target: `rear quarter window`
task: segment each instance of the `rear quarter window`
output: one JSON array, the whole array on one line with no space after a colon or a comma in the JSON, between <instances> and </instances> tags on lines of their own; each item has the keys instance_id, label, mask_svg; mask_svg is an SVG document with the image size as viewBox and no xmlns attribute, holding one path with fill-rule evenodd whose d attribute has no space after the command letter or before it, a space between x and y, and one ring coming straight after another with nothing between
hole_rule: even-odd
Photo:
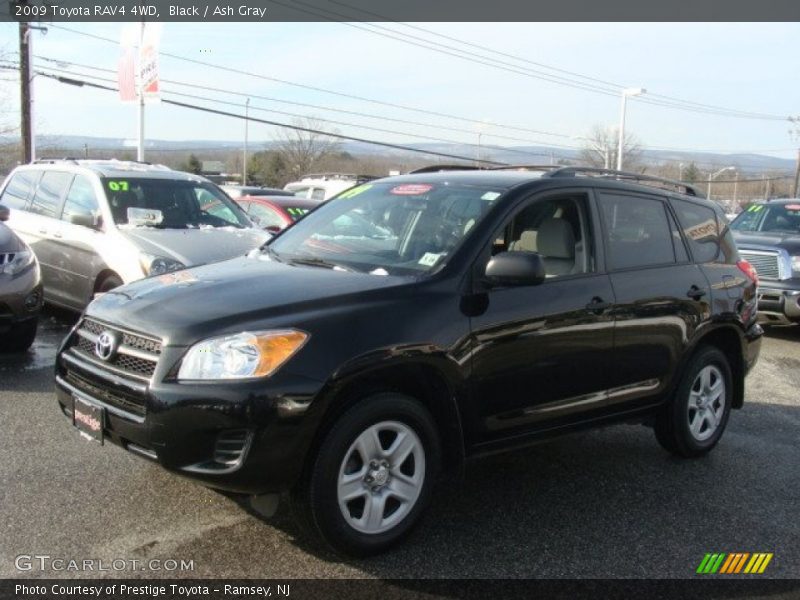
<instances>
[{"instance_id":1,"label":"rear quarter window","mask_svg":"<svg viewBox=\"0 0 800 600\"><path fill-rule=\"evenodd\" d=\"M713 209L690 202L676 199L671 200L685 237L688 241L695 262L706 263L716 261L720 253L720 224L716 213Z\"/></svg>"},{"instance_id":2,"label":"rear quarter window","mask_svg":"<svg viewBox=\"0 0 800 600\"><path fill-rule=\"evenodd\" d=\"M64 172L51 171L44 173L38 185L29 209L30 212L49 217L57 218L59 216L61 207L61 200L64 196L67 187L73 178L72 174Z\"/></svg>"},{"instance_id":3,"label":"rear quarter window","mask_svg":"<svg viewBox=\"0 0 800 600\"><path fill-rule=\"evenodd\" d=\"M21 171L13 174L0 199L0 203L9 208L16 209L25 209L29 198L36 183L41 175L41 171Z\"/></svg>"}]
</instances>

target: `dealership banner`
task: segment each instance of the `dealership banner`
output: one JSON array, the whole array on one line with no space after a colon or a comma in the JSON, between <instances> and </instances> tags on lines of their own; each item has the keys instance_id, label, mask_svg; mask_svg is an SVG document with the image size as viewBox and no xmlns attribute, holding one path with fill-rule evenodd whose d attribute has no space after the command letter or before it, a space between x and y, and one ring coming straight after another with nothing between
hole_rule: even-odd
<instances>
[{"instance_id":1,"label":"dealership banner","mask_svg":"<svg viewBox=\"0 0 800 600\"><path fill-rule=\"evenodd\" d=\"M581 598L626 599L644 597L653 600L680 598L684 600L734 597L739 598L768 597L772 600L796 599L800 593L800 582L788 580L748 579L718 579L651 580L454 580L446 579L426 580L404 579L313 580L309 579L295 580L136 580L90 579L57 580L51 579L0 580L0 600L5 598L48 600L175 600L179 599L238 600L316 600L351 600L370 599L387 600L411 598L462 598L480 600L516 598Z\"/></svg>"}]
</instances>

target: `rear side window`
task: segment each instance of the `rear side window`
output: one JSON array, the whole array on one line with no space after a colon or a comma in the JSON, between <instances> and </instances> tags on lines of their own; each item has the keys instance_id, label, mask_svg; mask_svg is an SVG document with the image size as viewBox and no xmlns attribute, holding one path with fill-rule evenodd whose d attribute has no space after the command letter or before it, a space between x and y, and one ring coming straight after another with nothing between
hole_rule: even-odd
<instances>
[{"instance_id":1,"label":"rear side window","mask_svg":"<svg viewBox=\"0 0 800 600\"><path fill-rule=\"evenodd\" d=\"M36 182L41 174L41 171L20 171L12 176L5 190L0 198L0 203L9 208L20 209L24 209L34 187Z\"/></svg>"},{"instance_id":2,"label":"rear side window","mask_svg":"<svg viewBox=\"0 0 800 600\"><path fill-rule=\"evenodd\" d=\"M40 181L33 198L29 211L38 214L54 218L58 216L60 207L60 201L64 194L65 189L69 183L73 176L69 173L52 171L54 172L45 172Z\"/></svg>"},{"instance_id":3,"label":"rear side window","mask_svg":"<svg viewBox=\"0 0 800 600\"><path fill-rule=\"evenodd\" d=\"M673 199L672 203L676 213L685 237L689 241L690 248L696 262L701 263L715 262L719 254L720 246L720 238L719 225L715 211L710 208L698 205L692 202Z\"/></svg>"},{"instance_id":4,"label":"rear side window","mask_svg":"<svg viewBox=\"0 0 800 600\"><path fill-rule=\"evenodd\" d=\"M607 234L608 261L610 269L619 269L674 264L676 260L666 208L663 202L657 199L635 196L608 194L600 194L600 206Z\"/></svg>"},{"instance_id":5,"label":"rear side window","mask_svg":"<svg viewBox=\"0 0 800 600\"><path fill-rule=\"evenodd\" d=\"M91 181L82 175L77 175L73 181L64 204L62 219L67 220L73 214L93 214L95 215L99 213L99 205Z\"/></svg>"}]
</instances>

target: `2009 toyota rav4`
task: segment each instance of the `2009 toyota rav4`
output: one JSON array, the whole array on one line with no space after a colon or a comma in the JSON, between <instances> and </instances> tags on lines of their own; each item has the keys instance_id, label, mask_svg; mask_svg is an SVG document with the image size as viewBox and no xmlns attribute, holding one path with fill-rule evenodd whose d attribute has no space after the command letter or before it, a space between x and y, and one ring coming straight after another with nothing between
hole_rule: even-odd
<instances>
[{"instance_id":1,"label":"2009 toyota rav4","mask_svg":"<svg viewBox=\"0 0 800 600\"><path fill-rule=\"evenodd\" d=\"M460 467L464 459L585 426L617 421L652 423L659 443L675 455L697 458L719 442L733 408L742 407L745 375L757 360L762 332L756 321L756 274L739 256L721 210L681 184L599 169L528 169L413 174L371 182L342 193L248 256L144 280L115 289L92 302L60 350L55 371L59 406L84 436L114 442L175 472L225 490L262 496L288 491L310 527L335 548L355 555L377 552L397 541L419 520L438 473Z\"/></svg>"}]
</instances>

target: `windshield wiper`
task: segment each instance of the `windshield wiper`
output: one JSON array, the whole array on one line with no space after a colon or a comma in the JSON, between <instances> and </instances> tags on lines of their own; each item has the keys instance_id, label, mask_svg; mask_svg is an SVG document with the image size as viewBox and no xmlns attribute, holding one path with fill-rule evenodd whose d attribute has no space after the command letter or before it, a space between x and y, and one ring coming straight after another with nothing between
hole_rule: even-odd
<instances>
[{"instance_id":1,"label":"windshield wiper","mask_svg":"<svg viewBox=\"0 0 800 600\"><path fill-rule=\"evenodd\" d=\"M350 267L337 263L332 262L318 257L293 257L286 262L293 265L302 265L319 267L331 269L338 269L350 272L357 272Z\"/></svg>"}]
</instances>

